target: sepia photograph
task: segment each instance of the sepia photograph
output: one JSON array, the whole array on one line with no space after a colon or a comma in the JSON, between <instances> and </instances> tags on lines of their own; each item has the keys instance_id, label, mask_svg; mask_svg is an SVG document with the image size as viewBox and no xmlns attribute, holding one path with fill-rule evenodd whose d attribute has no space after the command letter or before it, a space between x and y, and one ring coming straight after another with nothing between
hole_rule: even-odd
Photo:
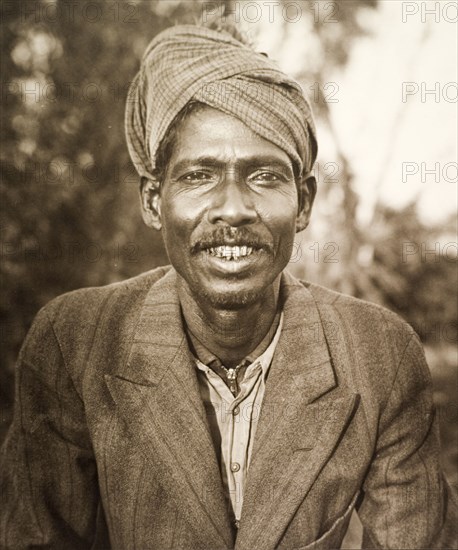
<instances>
[{"instance_id":1,"label":"sepia photograph","mask_svg":"<svg viewBox=\"0 0 458 550\"><path fill-rule=\"evenodd\" d=\"M445 0L1 0L1 183L0 550L275 550L458 549L458 2Z\"/></svg>"}]
</instances>

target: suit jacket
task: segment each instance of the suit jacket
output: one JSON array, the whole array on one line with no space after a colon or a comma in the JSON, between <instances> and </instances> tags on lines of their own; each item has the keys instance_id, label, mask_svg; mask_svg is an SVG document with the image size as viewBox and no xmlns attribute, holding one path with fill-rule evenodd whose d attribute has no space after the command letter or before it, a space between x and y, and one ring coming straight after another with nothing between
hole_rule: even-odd
<instances>
[{"instance_id":1,"label":"suit jacket","mask_svg":"<svg viewBox=\"0 0 458 550\"><path fill-rule=\"evenodd\" d=\"M313 550L339 548L355 506L364 528L364 548L456 548L453 515L457 513L441 474L436 420L433 412L430 375L417 336L409 326L388 310L296 279L284 272L280 291L284 305L284 325L269 374L246 485L241 522L236 539L230 523L221 477L183 328L179 303L175 289L176 272L168 266L107 287L79 290L57 298L40 311L24 343L18 363L15 417L3 449L1 542L5 548L72 548L155 549Z\"/></svg>"}]
</instances>

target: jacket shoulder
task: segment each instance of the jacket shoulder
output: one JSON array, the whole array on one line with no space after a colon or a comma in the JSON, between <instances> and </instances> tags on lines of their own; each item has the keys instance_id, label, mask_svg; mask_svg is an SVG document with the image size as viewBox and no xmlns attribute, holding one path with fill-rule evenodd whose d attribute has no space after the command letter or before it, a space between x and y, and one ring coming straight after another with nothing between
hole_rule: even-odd
<instances>
[{"instance_id":1,"label":"jacket shoulder","mask_svg":"<svg viewBox=\"0 0 458 550\"><path fill-rule=\"evenodd\" d=\"M132 304L143 298L151 287L169 271L170 266L163 266L125 280L97 287L88 287L70 291L55 298L43 307L39 314L45 313L54 325L58 326L63 320L65 324L74 323L89 322L109 301L114 305L120 301L128 301Z\"/></svg>"},{"instance_id":2,"label":"jacket shoulder","mask_svg":"<svg viewBox=\"0 0 458 550\"><path fill-rule=\"evenodd\" d=\"M115 354L115 348L122 340L122 336L131 332L135 326L143 302L150 288L156 283L169 271L170 266L157 268L129 279L99 287L84 288L69 292L53 299L38 312L21 349L20 359L35 366L36 370L43 372L56 369L61 362L71 374L75 384L78 386L92 352L98 348L102 342L110 342L111 354Z\"/></svg>"},{"instance_id":3,"label":"jacket shoulder","mask_svg":"<svg viewBox=\"0 0 458 550\"><path fill-rule=\"evenodd\" d=\"M397 314L380 305L339 293L314 284L307 284L319 311L323 328L334 366L337 370L337 377L354 387L371 409L377 402L383 410L393 392L410 396L425 389L429 392L431 387L431 378L419 337L410 325Z\"/></svg>"},{"instance_id":4,"label":"jacket shoulder","mask_svg":"<svg viewBox=\"0 0 458 550\"><path fill-rule=\"evenodd\" d=\"M320 285L301 280L300 282L310 291L319 309L328 311L332 311L344 318L358 319L365 324L372 322L385 322L404 331L410 335L416 334L413 328L398 314L381 305L332 290Z\"/></svg>"},{"instance_id":5,"label":"jacket shoulder","mask_svg":"<svg viewBox=\"0 0 458 550\"><path fill-rule=\"evenodd\" d=\"M300 281L313 296L328 335L335 338L338 334L346 343L358 348L358 350L369 350L368 361L370 355L381 355L391 353L400 358L411 343L421 349L420 339L415 331L401 316L381 305L340 293L317 284Z\"/></svg>"}]
</instances>

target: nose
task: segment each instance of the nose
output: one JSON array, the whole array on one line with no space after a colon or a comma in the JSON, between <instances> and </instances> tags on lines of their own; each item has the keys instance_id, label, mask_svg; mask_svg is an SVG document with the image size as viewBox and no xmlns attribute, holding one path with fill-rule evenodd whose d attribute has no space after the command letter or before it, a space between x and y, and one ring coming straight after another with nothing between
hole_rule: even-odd
<instances>
[{"instance_id":1,"label":"nose","mask_svg":"<svg viewBox=\"0 0 458 550\"><path fill-rule=\"evenodd\" d=\"M243 183L239 182L234 172L226 173L224 181L214 190L214 195L210 209L208 214L210 223L224 222L233 227L254 223L256 221L257 215L252 199L250 198L248 190L244 189Z\"/></svg>"}]
</instances>

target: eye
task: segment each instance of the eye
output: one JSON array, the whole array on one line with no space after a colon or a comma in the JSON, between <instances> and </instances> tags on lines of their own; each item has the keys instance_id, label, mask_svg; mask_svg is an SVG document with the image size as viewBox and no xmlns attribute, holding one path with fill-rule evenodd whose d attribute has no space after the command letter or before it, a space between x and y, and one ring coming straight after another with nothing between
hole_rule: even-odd
<instances>
[{"instance_id":1,"label":"eye","mask_svg":"<svg viewBox=\"0 0 458 550\"><path fill-rule=\"evenodd\" d=\"M269 171L262 171L251 175L248 180L257 183L275 183L283 180L283 178L277 174Z\"/></svg>"},{"instance_id":2,"label":"eye","mask_svg":"<svg viewBox=\"0 0 458 550\"><path fill-rule=\"evenodd\" d=\"M201 171L194 171L184 175L181 179L187 182L204 182L210 180L212 176L209 173Z\"/></svg>"}]
</instances>

